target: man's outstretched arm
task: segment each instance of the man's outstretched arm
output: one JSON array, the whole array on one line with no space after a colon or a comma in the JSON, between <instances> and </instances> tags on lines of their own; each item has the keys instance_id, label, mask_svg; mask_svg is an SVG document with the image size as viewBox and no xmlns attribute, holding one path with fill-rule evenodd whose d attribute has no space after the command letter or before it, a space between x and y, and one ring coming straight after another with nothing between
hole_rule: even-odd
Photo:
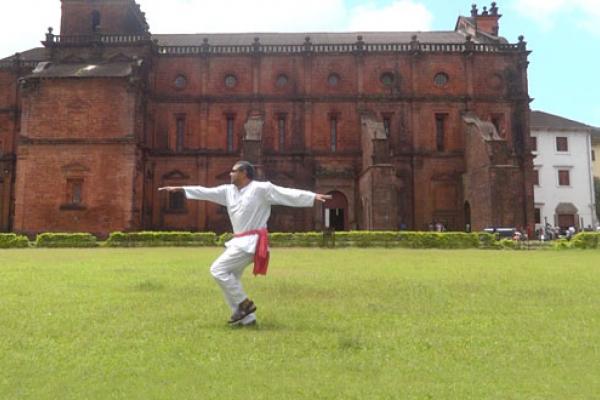
<instances>
[{"instance_id":1,"label":"man's outstretched arm","mask_svg":"<svg viewBox=\"0 0 600 400\"><path fill-rule=\"evenodd\" d=\"M315 197L315 200L323 203L327 201L328 200L332 199L332 195L328 195L322 194L317 193Z\"/></svg>"},{"instance_id":2,"label":"man's outstretched arm","mask_svg":"<svg viewBox=\"0 0 600 400\"><path fill-rule=\"evenodd\" d=\"M208 188L201 186L167 186L158 188L159 191L165 191L170 192L183 191L188 199L212 201L211 202L226 206L227 204L227 198L226 194L227 190L226 184L212 188Z\"/></svg>"},{"instance_id":3,"label":"man's outstretched arm","mask_svg":"<svg viewBox=\"0 0 600 400\"><path fill-rule=\"evenodd\" d=\"M304 190L287 188L279 186L273 184L269 184L267 198L270 203L276 205L282 205L296 207L310 207L314 205L315 201L324 202L332 198L332 196L328 195L320 194Z\"/></svg>"}]
</instances>

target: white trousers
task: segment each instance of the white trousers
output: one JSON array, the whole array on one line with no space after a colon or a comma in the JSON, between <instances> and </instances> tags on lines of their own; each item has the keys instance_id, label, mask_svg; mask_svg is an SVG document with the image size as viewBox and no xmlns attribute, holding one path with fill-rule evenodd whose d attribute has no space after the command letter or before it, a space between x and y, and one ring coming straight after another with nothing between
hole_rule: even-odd
<instances>
[{"instance_id":1,"label":"white trousers","mask_svg":"<svg viewBox=\"0 0 600 400\"><path fill-rule=\"evenodd\" d=\"M241 277L245 268L253 262L254 254L248 253L234 246L230 246L215 260L211 266L210 271L213 277L220 287L227 303L234 313L240 303L247 298L241 283ZM256 320L255 312L245 317L240 323L247 324Z\"/></svg>"}]
</instances>

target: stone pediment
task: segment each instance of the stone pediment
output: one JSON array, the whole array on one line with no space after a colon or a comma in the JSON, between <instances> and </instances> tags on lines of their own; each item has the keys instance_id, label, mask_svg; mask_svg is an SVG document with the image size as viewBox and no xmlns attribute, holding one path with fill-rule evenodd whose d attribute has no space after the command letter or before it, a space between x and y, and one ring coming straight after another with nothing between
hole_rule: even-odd
<instances>
[{"instance_id":1,"label":"stone pediment","mask_svg":"<svg viewBox=\"0 0 600 400\"><path fill-rule=\"evenodd\" d=\"M164 180L186 180L190 178L189 175L186 174L178 170L173 170L162 176L163 181Z\"/></svg>"},{"instance_id":2,"label":"stone pediment","mask_svg":"<svg viewBox=\"0 0 600 400\"><path fill-rule=\"evenodd\" d=\"M64 174L79 174L89 172L90 170L88 167L80 163L76 162L62 166L62 170Z\"/></svg>"},{"instance_id":3,"label":"stone pediment","mask_svg":"<svg viewBox=\"0 0 600 400\"><path fill-rule=\"evenodd\" d=\"M555 210L556 214L577 214L578 212L578 208L577 210L576 206L571 203L559 203L556 208Z\"/></svg>"}]
</instances>

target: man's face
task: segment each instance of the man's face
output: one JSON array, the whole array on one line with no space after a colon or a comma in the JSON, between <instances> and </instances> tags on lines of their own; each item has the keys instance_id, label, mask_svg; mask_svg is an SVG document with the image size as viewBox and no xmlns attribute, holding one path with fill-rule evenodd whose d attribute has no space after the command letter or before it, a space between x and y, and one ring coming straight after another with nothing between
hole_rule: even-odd
<instances>
[{"instance_id":1,"label":"man's face","mask_svg":"<svg viewBox=\"0 0 600 400\"><path fill-rule=\"evenodd\" d=\"M235 185L237 185L241 183L242 182L245 175L244 171L239 170L239 165L235 164L230 172L230 175L231 183Z\"/></svg>"}]
</instances>

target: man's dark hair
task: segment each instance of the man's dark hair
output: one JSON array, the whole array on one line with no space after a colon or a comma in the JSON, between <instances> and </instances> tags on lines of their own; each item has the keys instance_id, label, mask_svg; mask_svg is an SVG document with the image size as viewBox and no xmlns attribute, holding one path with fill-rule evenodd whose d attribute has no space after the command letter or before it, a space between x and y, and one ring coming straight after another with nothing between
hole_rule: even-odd
<instances>
[{"instance_id":1,"label":"man's dark hair","mask_svg":"<svg viewBox=\"0 0 600 400\"><path fill-rule=\"evenodd\" d=\"M250 162L246 161L239 161L234 165L236 165L238 170L240 171L244 171L244 172L249 179L252 180L254 179L255 171L254 167Z\"/></svg>"}]
</instances>

